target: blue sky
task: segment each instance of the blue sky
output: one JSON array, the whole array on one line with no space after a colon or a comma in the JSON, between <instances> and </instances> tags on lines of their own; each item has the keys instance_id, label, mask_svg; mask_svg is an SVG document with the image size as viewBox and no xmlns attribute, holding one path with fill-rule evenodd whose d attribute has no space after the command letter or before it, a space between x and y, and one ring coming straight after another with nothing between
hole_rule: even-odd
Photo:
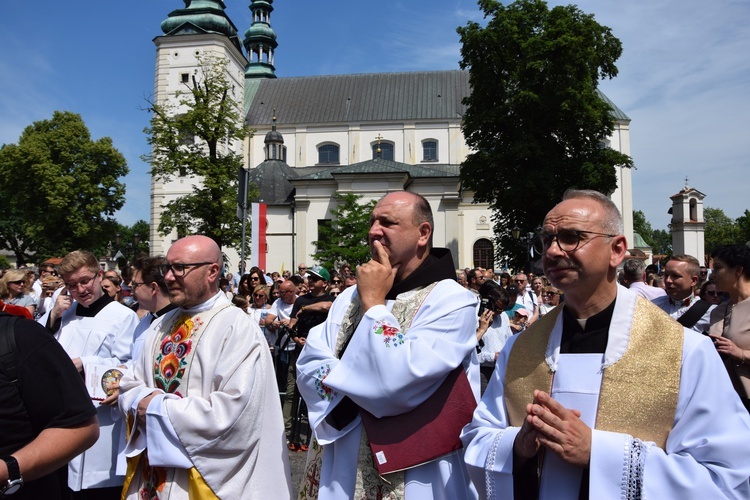
<instances>
[{"instance_id":1,"label":"blue sky","mask_svg":"<svg viewBox=\"0 0 750 500\"><path fill-rule=\"evenodd\" d=\"M634 208L644 211L654 228L667 229L669 197L681 190L688 176L690 185L706 194L705 205L723 210L734 219L750 207L750 136L748 122L750 115L750 6L749 0L632 0L620 1L582 0L577 5L611 28L624 46L617 79L603 82L601 88L631 119L631 152L638 169L633 172ZM56 109L81 113L94 138L109 136L128 161L127 204L116 216L125 225L149 217L149 182L146 165L138 158L148 149L142 129L149 123L144 100L152 94L155 49L151 39L162 34L159 25L171 10L184 7L181 0L133 0L126 2L79 0L72 2L37 0L22 2L0 0L0 143L15 143L24 127L37 120L48 119ZM460 44L454 28L481 17L475 0L383 0L376 4L349 0L276 0L271 20L279 39L275 62L278 76L429 70L458 68ZM241 33L250 26L249 0L227 0L227 11ZM550 5L571 3L551 0Z\"/></svg>"}]
</instances>

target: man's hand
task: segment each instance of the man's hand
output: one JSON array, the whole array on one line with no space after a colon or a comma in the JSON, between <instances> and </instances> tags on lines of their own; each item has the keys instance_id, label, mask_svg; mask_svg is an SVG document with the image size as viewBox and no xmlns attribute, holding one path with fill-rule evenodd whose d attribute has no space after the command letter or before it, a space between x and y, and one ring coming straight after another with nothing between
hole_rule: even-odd
<instances>
[{"instance_id":1,"label":"man's hand","mask_svg":"<svg viewBox=\"0 0 750 500\"><path fill-rule=\"evenodd\" d=\"M78 356L77 358L72 358L72 361L79 373L83 372L83 365L81 360Z\"/></svg>"},{"instance_id":2,"label":"man's hand","mask_svg":"<svg viewBox=\"0 0 750 500\"><path fill-rule=\"evenodd\" d=\"M591 429L580 420L581 413L577 410L566 409L546 393L542 391L534 390L534 403L528 404L526 409L527 413L524 426L528 423L536 431L538 443L551 451L568 463L582 467L588 466L590 462L591 448Z\"/></svg>"},{"instance_id":3,"label":"man's hand","mask_svg":"<svg viewBox=\"0 0 750 500\"><path fill-rule=\"evenodd\" d=\"M72 298L65 289L64 291L59 294L52 309L50 313L50 317L51 323L53 323L62 316L63 313L71 307L72 303Z\"/></svg>"},{"instance_id":4,"label":"man's hand","mask_svg":"<svg viewBox=\"0 0 750 500\"><path fill-rule=\"evenodd\" d=\"M385 304L385 296L392 287L396 276L397 268L391 266L389 258L380 241L376 240L372 242L373 252L373 258L366 263L357 267L357 284L364 311L368 310L373 306Z\"/></svg>"},{"instance_id":5,"label":"man's hand","mask_svg":"<svg viewBox=\"0 0 750 500\"><path fill-rule=\"evenodd\" d=\"M157 394L161 394L161 391L155 391L140 400L137 406L136 419L138 424L141 424L145 426L146 416L146 412L147 408L151 401Z\"/></svg>"}]
</instances>

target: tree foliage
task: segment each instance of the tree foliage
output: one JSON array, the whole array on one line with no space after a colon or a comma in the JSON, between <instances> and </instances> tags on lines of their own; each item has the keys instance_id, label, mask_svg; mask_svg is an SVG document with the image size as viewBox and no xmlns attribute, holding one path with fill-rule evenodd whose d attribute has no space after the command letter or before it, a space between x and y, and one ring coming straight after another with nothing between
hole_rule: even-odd
<instances>
[{"instance_id":1,"label":"tree foliage","mask_svg":"<svg viewBox=\"0 0 750 500\"><path fill-rule=\"evenodd\" d=\"M236 216L239 167L243 166L243 156L232 148L236 144L241 144L247 134L244 123L240 96L235 96L233 86L227 76L228 60L213 56L199 57L199 67L184 90L177 93L175 101L149 103L148 109L152 114L150 126L145 129L152 152L142 158L151 164L151 175L164 182L168 182L178 175L183 175L195 182L191 193L179 197L167 203L161 216L159 231L166 235L176 228L181 233L193 232L203 234L213 239L220 247L229 246L237 248L241 245L241 223Z\"/></svg>"},{"instance_id":2,"label":"tree foliage","mask_svg":"<svg viewBox=\"0 0 750 500\"><path fill-rule=\"evenodd\" d=\"M742 243L742 232L738 224L720 209L705 207L704 212L705 227L704 240L706 253L710 254L715 248L721 245L734 244Z\"/></svg>"},{"instance_id":3,"label":"tree foliage","mask_svg":"<svg viewBox=\"0 0 750 500\"><path fill-rule=\"evenodd\" d=\"M333 217L330 224L321 226L318 240L313 242L316 247L316 251L312 256L317 262L328 269L332 269L343 261L353 266L366 262L370 259L370 251L368 241L369 219L376 202L375 200L363 204L359 203L360 196L350 193L345 194L335 193L334 198L337 202L338 208L331 210Z\"/></svg>"},{"instance_id":4,"label":"tree foliage","mask_svg":"<svg viewBox=\"0 0 750 500\"><path fill-rule=\"evenodd\" d=\"M665 230L654 230L651 225L646 219L645 215L642 211L638 210L633 212L633 222L634 232L639 234L652 249L653 253L657 255L671 255L672 251L671 234Z\"/></svg>"},{"instance_id":5,"label":"tree foliage","mask_svg":"<svg viewBox=\"0 0 750 500\"><path fill-rule=\"evenodd\" d=\"M59 256L79 248L94 250L111 239L116 231L113 214L124 205L125 185L118 179L128 173L125 157L114 147L109 137L93 140L81 116L75 113L55 111L51 119L34 122L24 130L17 144L3 145L0 149L0 245L14 252L19 264L24 264L33 253L38 262L52 256Z\"/></svg>"},{"instance_id":6,"label":"tree foliage","mask_svg":"<svg viewBox=\"0 0 750 500\"><path fill-rule=\"evenodd\" d=\"M632 166L631 158L603 145L614 129L612 110L597 91L599 78L611 78L617 75L616 61L621 54L621 42L606 28L574 6L561 6L550 9L543 0L519 0L507 6L493 0L479 0L479 6L488 20L485 28L473 21L458 29L462 44L461 67L470 73L471 95L463 100L467 107L463 125L464 136L472 152L462 165L461 178L465 187L473 191L476 201L489 203L494 212L494 227L498 243L502 248L515 251L517 265L523 260L524 246L512 241L511 229L517 225L524 232L538 226L545 215L569 187L584 188L609 193L616 188L615 165Z\"/></svg>"}]
</instances>

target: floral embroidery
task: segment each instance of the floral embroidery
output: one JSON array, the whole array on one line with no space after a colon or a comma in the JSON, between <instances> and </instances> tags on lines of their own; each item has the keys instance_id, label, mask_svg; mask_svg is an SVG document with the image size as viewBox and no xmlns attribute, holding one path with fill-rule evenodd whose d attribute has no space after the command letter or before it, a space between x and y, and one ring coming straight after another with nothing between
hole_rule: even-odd
<instances>
[{"instance_id":1,"label":"floral embroidery","mask_svg":"<svg viewBox=\"0 0 750 500\"><path fill-rule=\"evenodd\" d=\"M199 318L194 319L188 315L183 315L176 322L171 333L164 337L160 345L159 353L155 359L154 370L154 376L155 386L167 393L173 393L181 397L183 395L178 391L187 366L186 356L192 351L192 335L198 331L204 322Z\"/></svg>"},{"instance_id":2,"label":"floral embroidery","mask_svg":"<svg viewBox=\"0 0 750 500\"><path fill-rule=\"evenodd\" d=\"M315 384L316 390L321 399L326 400L332 400L337 393L332 389L323 383L323 381L327 376L330 373L331 369L329 364L325 364L318 369L315 374Z\"/></svg>"},{"instance_id":3,"label":"floral embroidery","mask_svg":"<svg viewBox=\"0 0 750 500\"><path fill-rule=\"evenodd\" d=\"M164 490L166 479L166 470L161 467L150 467L146 454L144 453L140 458L140 466L142 478L142 486L139 491L139 496L140 500L158 500L159 494Z\"/></svg>"},{"instance_id":4,"label":"floral embroidery","mask_svg":"<svg viewBox=\"0 0 750 500\"><path fill-rule=\"evenodd\" d=\"M382 320L378 320L375 324L374 334L383 335L383 341L386 345L386 347L394 346L395 347L404 344L404 334L399 327L393 326Z\"/></svg>"}]
</instances>

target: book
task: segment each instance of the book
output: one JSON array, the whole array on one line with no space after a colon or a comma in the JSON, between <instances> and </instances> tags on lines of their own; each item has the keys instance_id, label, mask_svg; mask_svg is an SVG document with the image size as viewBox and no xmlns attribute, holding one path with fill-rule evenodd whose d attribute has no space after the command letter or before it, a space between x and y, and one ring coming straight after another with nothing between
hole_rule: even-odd
<instances>
[{"instance_id":1,"label":"book","mask_svg":"<svg viewBox=\"0 0 750 500\"><path fill-rule=\"evenodd\" d=\"M92 400L104 400L114 392L109 387L113 382L118 384L123 375L122 370L117 366L105 364L91 363L84 364L84 378L86 387Z\"/></svg>"},{"instance_id":2,"label":"book","mask_svg":"<svg viewBox=\"0 0 750 500\"><path fill-rule=\"evenodd\" d=\"M374 464L381 475L412 468L432 461L462 448L462 444L459 438L462 428L471 421L477 403L463 367L459 367L450 372L436 391L421 404L409 412L398 415L379 418L360 408L361 416L373 455Z\"/></svg>"}]
</instances>

